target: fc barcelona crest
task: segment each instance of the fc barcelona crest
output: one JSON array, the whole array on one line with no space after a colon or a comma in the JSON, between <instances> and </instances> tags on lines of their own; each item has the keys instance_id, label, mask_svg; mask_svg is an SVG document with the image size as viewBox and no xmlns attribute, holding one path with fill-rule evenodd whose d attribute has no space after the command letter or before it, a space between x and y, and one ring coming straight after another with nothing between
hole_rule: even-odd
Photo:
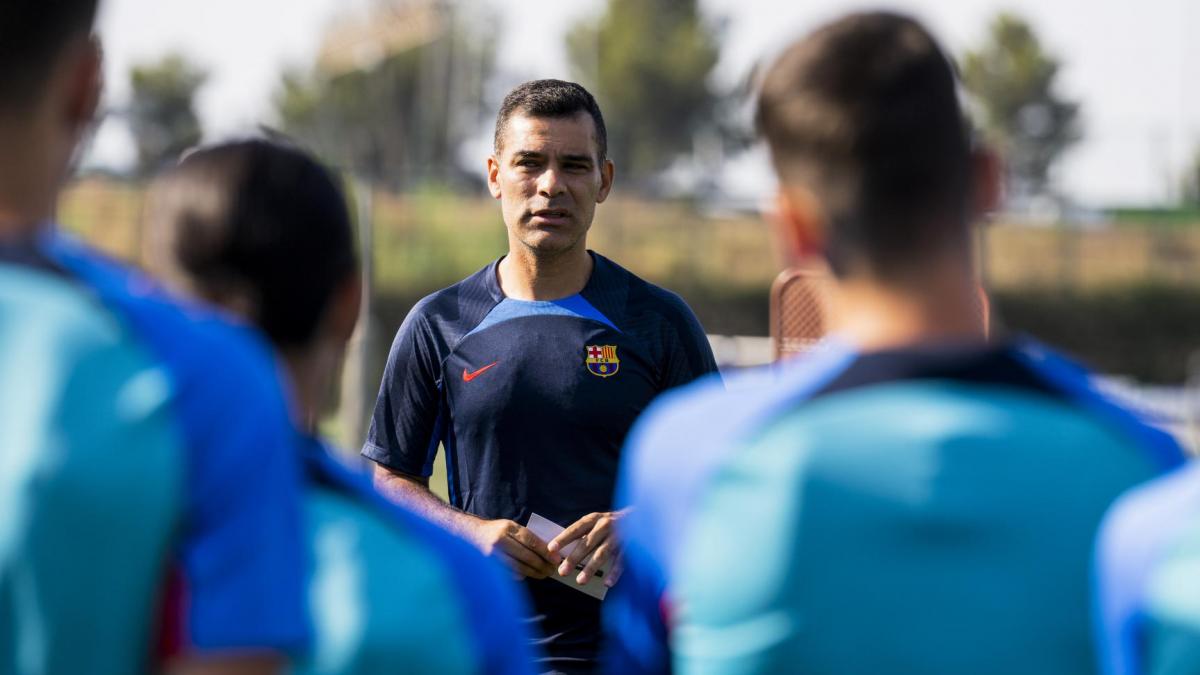
<instances>
[{"instance_id":1,"label":"fc barcelona crest","mask_svg":"<svg viewBox=\"0 0 1200 675\"><path fill-rule=\"evenodd\" d=\"M595 345L585 347L587 369L593 374L600 377L609 377L616 374L619 370L620 362L617 356L617 347L613 345Z\"/></svg>"}]
</instances>

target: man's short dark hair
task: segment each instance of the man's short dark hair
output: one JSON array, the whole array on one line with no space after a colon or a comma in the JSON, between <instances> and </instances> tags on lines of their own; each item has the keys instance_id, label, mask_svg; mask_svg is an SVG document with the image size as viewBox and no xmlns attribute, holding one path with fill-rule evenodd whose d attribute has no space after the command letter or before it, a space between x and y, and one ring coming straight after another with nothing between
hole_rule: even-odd
<instances>
[{"instance_id":1,"label":"man's short dark hair","mask_svg":"<svg viewBox=\"0 0 1200 675\"><path fill-rule=\"evenodd\" d=\"M607 156L607 132L601 111L593 96L579 84L553 79L542 79L524 83L513 89L502 102L496 121L494 139L494 152L500 154L503 136L510 118L517 114L533 117L550 118L560 118L573 117L582 112L589 114L594 122L599 161L603 162Z\"/></svg>"},{"instance_id":2,"label":"man's short dark hair","mask_svg":"<svg viewBox=\"0 0 1200 675\"><path fill-rule=\"evenodd\" d=\"M819 200L829 227L827 255L835 273L844 276L852 259L866 263L873 272L887 276L920 263L923 253L966 241L971 179L970 128L960 104L954 67L936 41L918 22L904 16L883 12L854 14L827 25L787 50L765 75L758 105L758 124L771 149L773 162L783 182L807 186Z\"/></svg>"},{"instance_id":3,"label":"man's short dark hair","mask_svg":"<svg viewBox=\"0 0 1200 675\"><path fill-rule=\"evenodd\" d=\"M74 36L90 34L97 10L98 0L3 0L0 4L0 108L15 108L32 102L33 97L40 92L60 52Z\"/></svg>"},{"instance_id":4,"label":"man's short dark hair","mask_svg":"<svg viewBox=\"0 0 1200 675\"><path fill-rule=\"evenodd\" d=\"M337 288L357 269L352 225L343 191L331 173L307 153L276 141L251 140L218 145L194 151L154 183L149 200L146 220L150 236L161 242L155 253L168 255L167 266L193 293L220 304L236 293L253 299L254 322L280 347L302 347L310 344Z\"/></svg>"}]
</instances>

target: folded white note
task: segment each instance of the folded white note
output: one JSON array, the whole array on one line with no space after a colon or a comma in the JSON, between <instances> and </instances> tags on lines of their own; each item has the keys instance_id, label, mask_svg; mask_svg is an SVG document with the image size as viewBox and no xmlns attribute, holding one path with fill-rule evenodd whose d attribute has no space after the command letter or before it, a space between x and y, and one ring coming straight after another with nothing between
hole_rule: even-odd
<instances>
[{"instance_id":1,"label":"folded white note","mask_svg":"<svg viewBox=\"0 0 1200 675\"><path fill-rule=\"evenodd\" d=\"M608 588L604 583L604 578L610 573L613 561L611 559L595 572L586 584L577 584L576 577L583 568L582 564L578 565L566 576L558 576L557 571L549 577L559 582L584 593L601 600L605 598ZM527 527L533 534L548 543L566 528L533 512L530 517ZM568 556L581 541L577 540L570 543L559 551L564 558ZM586 563L590 556L582 561Z\"/></svg>"}]
</instances>

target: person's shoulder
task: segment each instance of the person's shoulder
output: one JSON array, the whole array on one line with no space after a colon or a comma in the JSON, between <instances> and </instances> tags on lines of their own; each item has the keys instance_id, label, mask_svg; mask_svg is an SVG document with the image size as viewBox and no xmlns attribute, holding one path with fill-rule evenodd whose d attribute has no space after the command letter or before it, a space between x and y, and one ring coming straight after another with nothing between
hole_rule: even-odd
<instances>
[{"instance_id":1,"label":"person's shoulder","mask_svg":"<svg viewBox=\"0 0 1200 675\"><path fill-rule=\"evenodd\" d=\"M24 265L0 262L0 304L5 312L23 319L20 325L27 330L54 328L78 331L80 336L90 336L97 341L110 341L121 332L114 316L97 303L93 297L67 277Z\"/></svg>"},{"instance_id":2,"label":"person's shoulder","mask_svg":"<svg viewBox=\"0 0 1200 675\"><path fill-rule=\"evenodd\" d=\"M469 324L482 318L479 314L486 311L499 302L497 295L498 282L494 278L497 261L493 261L473 274L456 283L428 294L414 304L401 327L401 331L418 327L447 330L461 330L470 328Z\"/></svg>"},{"instance_id":3,"label":"person's shoulder","mask_svg":"<svg viewBox=\"0 0 1200 675\"><path fill-rule=\"evenodd\" d=\"M1166 420L1156 419L1152 414L1131 408L1128 404L1117 400L1100 386L1097 376L1086 367L1067 356L1033 339L1023 337L1014 341L1010 351L1018 361L1071 403L1112 425L1143 450L1147 459L1162 472L1182 465L1187 458L1180 445L1171 434L1163 430Z\"/></svg>"},{"instance_id":4,"label":"person's shoulder","mask_svg":"<svg viewBox=\"0 0 1200 675\"><path fill-rule=\"evenodd\" d=\"M193 301L177 297L147 275L70 239L58 238L52 244L51 256L94 294L159 361L185 390L222 391L242 398L277 392L277 371L270 347L255 329L231 316Z\"/></svg>"},{"instance_id":5,"label":"person's shoulder","mask_svg":"<svg viewBox=\"0 0 1200 675\"><path fill-rule=\"evenodd\" d=\"M1178 549L1179 540L1200 515L1200 466L1193 463L1130 490L1115 501L1105 514L1096 536L1094 569L1095 593L1101 633L1101 652L1111 670L1119 673L1138 659L1137 625L1146 614L1152 580L1169 552Z\"/></svg>"},{"instance_id":6,"label":"person's shoulder","mask_svg":"<svg viewBox=\"0 0 1200 675\"><path fill-rule=\"evenodd\" d=\"M20 387L36 380L45 396L19 398L20 408L39 405L81 406L96 418L108 410L113 423L119 426L122 420L132 427L144 422L152 398L157 406L162 375L152 355L126 331L120 321L85 289L66 277L21 265L0 264L0 317L10 317L15 320L0 321L0 364L6 385ZM120 414L113 413L113 406L117 400L139 404Z\"/></svg>"},{"instance_id":7,"label":"person's shoulder","mask_svg":"<svg viewBox=\"0 0 1200 675\"><path fill-rule=\"evenodd\" d=\"M597 264L602 266L610 290L620 290L623 304L622 310L625 316L635 318L637 323L642 325L665 324L677 330L680 334L689 333L703 335L703 331L693 310L679 294L642 278L608 258L595 253Z\"/></svg>"},{"instance_id":8,"label":"person's shoulder","mask_svg":"<svg viewBox=\"0 0 1200 675\"><path fill-rule=\"evenodd\" d=\"M612 260L599 254L595 254L597 263L604 266L606 274L612 279L628 287L630 302L642 303L653 309L667 313L691 316L692 312L685 300L678 294L641 277Z\"/></svg>"}]
</instances>

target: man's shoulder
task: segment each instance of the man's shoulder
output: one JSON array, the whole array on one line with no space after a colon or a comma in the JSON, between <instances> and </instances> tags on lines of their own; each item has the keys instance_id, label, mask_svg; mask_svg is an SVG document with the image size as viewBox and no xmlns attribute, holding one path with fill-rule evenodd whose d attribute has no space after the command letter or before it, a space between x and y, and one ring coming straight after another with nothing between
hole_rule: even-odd
<instances>
[{"instance_id":1,"label":"man's shoulder","mask_svg":"<svg viewBox=\"0 0 1200 675\"><path fill-rule=\"evenodd\" d=\"M10 331L19 327L24 331L43 331L52 330L72 333L95 342L110 342L117 339L121 332L120 327L114 316L95 300L85 289L74 283L67 277L23 264L0 262L0 311L15 317L21 317L22 321L7 324Z\"/></svg>"},{"instance_id":2,"label":"man's shoulder","mask_svg":"<svg viewBox=\"0 0 1200 675\"><path fill-rule=\"evenodd\" d=\"M1145 458L1161 471L1177 468L1185 462L1186 455L1173 436L1161 428L1166 422L1116 399L1101 386L1098 377L1085 367L1053 349L1034 340L1025 338L1017 340L1011 351L1020 364L1030 369L1049 386L1058 392L1072 404L1103 420L1116 428L1143 450Z\"/></svg>"},{"instance_id":3,"label":"man's shoulder","mask_svg":"<svg viewBox=\"0 0 1200 675\"><path fill-rule=\"evenodd\" d=\"M606 288L602 289L602 293L619 295L624 314L628 317L659 320L680 329L692 332L702 332L693 310L679 294L642 278L612 260L595 253L597 264L603 266Z\"/></svg>"},{"instance_id":4,"label":"man's shoulder","mask_svg":"<svg viewBox=\"0 0 1200 675\"><path fill-rule=\"evenodd\" d=\"M236 408L235 400L251 400L264 396L279 397L278 372L269 346L261 335L249 326L215 310L172 295L156 281L136 270L70 240L58 240L51 244L51 258L63 266L118 318L133 338L142 344L169 373L179 394L196 394L222 401L227 410Z\"/></svg>"},{"instance_id":5,"label":"man's shoulder","mask_svg":"<svg viewBox=\"0 0 1200 675\"><path fill-rule=\"evenodd\" d=\"M847 349L831 347L829 351L798 362L743 370L724 376L710 375L662 394L634 426L627 445L619 497L623 504L634 504L636 517L630 528L654 556L670 566L677 546L692 517L694 505L711 476L723 466L740 443L793 404L803 400L847 365L854 355Z\"/></svg>"},{"instance_id":6,"label":"man's shoulder","mask_svg":"<svg viewBox=\"0 0 1200 675\"><path fill-rule=\"evenodd\" d=\"M496 262L494 261L480 270L456 283L426 295L414 304L401 327L401 331L421 328L446 332L467 332L486 315L487 310L499 302L496 293L497 282L493 280Z\"/></svg>"},{"instance_id":7,"label":"man's shoulder","mask_svg":"<svg viewBox=\"0 0 1200 675\"><path fill-rule=\"evenodd\" d=\"M648 426L668 429L692 426L702 419L703 423L697 431L716 428L733 432L753 428L792 405L807 399L840 374L860 356L849 344L830 339L805 356L782 362L747 368L735 369L718 377L708 376L688 385L671 390L659 397L643 417Z\"/></svg>"}]
</instances>

